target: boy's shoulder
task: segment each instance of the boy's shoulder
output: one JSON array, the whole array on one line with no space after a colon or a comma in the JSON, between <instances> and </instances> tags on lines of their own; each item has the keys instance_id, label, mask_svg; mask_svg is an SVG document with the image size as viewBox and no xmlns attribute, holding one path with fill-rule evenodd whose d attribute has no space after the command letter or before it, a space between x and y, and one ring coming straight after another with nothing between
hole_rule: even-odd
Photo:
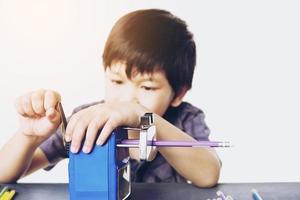
<instances>
[{"instance_id":1,"label":"boy's shoulder","mask_svg":"<svg viewBox=\"0 0 300 200\"><path fill-rule=\"evenodd\" d=\"M164 116L165 119L174 125L178 128L182 130L196 139L200 141L207 141L210 133L209 129L206 124L204 118L205 120L205 116L203 111L199 108L187 102L183 102L177 107L169 107L167 111Z\"/></svg>"},{"instance_id":2,"label":"boy's shoulder","mask_svg":"<svg viewBox=\"0 0 300 200\"><path fill-rule=\"evenodd\" d=\"M184 112L196 114L203 113L203 111L199 108L195 106L188 102L183 102L176 108L180 110L178 111Z\"/></svg>"},{"instance_id":3,"label":"boy's shoulder","mask_svg":"<svg viewBox=\"0 0 300 200\"><path fill-rule=\"evenodd\" d=\"M179 106L175 107L171 107L171 105L167 110L164 116L166 118L181 118L181 119L185 118L189 116L193 116L200 115L204 114L202 110L199 108L195 106L188 102L182 102Z\"/></svg>"}]
</instances>

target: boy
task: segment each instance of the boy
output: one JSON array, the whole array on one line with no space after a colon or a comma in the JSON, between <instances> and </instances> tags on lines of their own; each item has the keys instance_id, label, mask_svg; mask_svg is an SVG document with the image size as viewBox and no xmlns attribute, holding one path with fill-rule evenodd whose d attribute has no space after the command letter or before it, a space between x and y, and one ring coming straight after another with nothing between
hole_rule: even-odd
<instances>
[{"instance_id":1,"label":"boy","mask_svg":"<svg viewBox=\"0 0 300 200\"><path fill-rule=\"evenodd\" d=\"M66 140L71 142L71 151L75 153L81 150L80 146L83 141L82 152L89 153L94 145L102 145L117 126L139 127L139 117L148 112L154 113L154 123L157 129L156 140L185 140L189 141L202 140L208 140L209 131L204 121L204 115L202 111L188 103L181 101L191 87L194 69L196 62L196 49L192 34L188 31L186 23L165 10L153 9L136 11L123 16L112 29L106 43L103 58L105 73L105 96L104 101L84 105L76 109L70 118L66 132ZM61 121L57 108L57 104L60 100L60 96L56 91L38 90L17 98L16 108L20 117L20 127L17 132L0 151L0 182L13 182L41 168L51 169L56 163L67 156L64 150L60 131L58 127ZM130 149L130 153L134 181L147 182L183 182L190 181L195 185L201 187L212 187L219 181L220 163L213 148L159 148L153 161L149 163L138 163L138 149ZM129 138L138 139L138 134L129 132ZM97 136L98 130L102 130L98 138Z\"/></svg>"}]
</instances>

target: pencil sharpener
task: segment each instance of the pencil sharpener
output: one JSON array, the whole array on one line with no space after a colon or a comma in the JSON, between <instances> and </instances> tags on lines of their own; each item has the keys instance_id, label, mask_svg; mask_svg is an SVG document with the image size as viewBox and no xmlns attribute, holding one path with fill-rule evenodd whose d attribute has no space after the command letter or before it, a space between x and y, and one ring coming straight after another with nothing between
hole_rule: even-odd
<instances>
[{"instance_id":1,"label":"pencil sharpener","mask_svg":"<svg viewBox=\"0 0 300 200\"><path fill-rule=\"evenodd\" d=\"M117 148L117 143L122 140L127 138L127 130L118 128L112 134L105 144L101 146L95 145L92 151L88 154L84 153L81 151L76 154L69 152L69 162L68 166L69 174L69 188L70 200L121 200L125 199L129 196L131 191L130 168L129 155L128 148Z\"/></svg>"}]
</instances>

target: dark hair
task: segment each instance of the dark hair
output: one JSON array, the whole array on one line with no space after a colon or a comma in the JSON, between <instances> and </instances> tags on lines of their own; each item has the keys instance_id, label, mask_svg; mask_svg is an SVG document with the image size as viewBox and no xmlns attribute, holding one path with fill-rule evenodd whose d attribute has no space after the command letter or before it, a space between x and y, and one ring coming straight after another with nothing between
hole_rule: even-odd
<instances>
[{"instance_id":1,"label":"dark hair","mask_svg":"<svg viewBox=\"0 0 300 200\"><path fill-rule=\"evenodd\" d=\"M126 66L126 74L130 79L132 75L133 69L137 68L137 71L141 73L152 73L156 70L162 70L165 74L167 79L176 95L178 95L182 88L190 89L192 86L192 82L194 70L196 63L196 48L192 33L187 28L186 23L169 12L164 10L154 9L148 9L146 10L140 10L132 12L119 19L112 29L106 42L103 57L104 68L110 67L113 63L118 61L125 62Z\"/></svg>"}]
</instances>

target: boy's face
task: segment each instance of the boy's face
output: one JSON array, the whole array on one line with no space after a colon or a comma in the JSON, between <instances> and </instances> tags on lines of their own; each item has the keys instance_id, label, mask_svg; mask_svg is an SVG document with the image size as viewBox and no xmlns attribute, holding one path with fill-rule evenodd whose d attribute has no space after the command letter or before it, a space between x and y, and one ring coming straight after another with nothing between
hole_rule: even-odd
<instances>
[{"instance_id":1,"label":"boy's face","mask_svg":"<svg viewBox=\"0 0 300 200\"><path fill-rule=\"evenodd\" d=\"M174 93L164 73L160 71L156 71L150 74L133 73L131 80L126 74L126 65L121 63L114 63L111 67L106 69L105 74L105 101L133 101L138 103L150 110L150 111L162 116L171 103L174 98Z\"/></svg>"}]
</instances>

